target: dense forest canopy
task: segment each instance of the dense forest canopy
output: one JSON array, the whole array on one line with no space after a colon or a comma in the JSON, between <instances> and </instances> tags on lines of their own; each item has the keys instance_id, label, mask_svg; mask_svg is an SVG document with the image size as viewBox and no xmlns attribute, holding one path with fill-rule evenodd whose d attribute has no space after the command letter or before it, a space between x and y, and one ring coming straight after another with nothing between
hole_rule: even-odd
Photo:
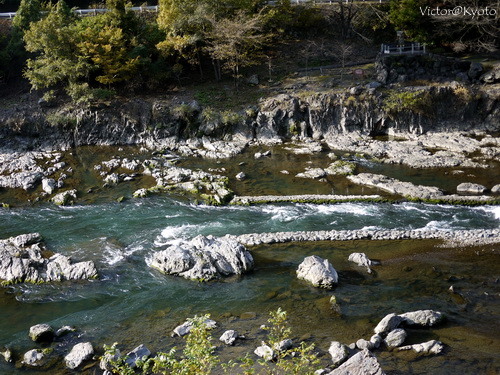
<instances>
[{"instance_id":1,"label":"dense forest canopy","mask_svg":"<svg viewBox=\"0 0 500 375\"><path fill-rule=\"evenodd\" d=\"M71 9L75 2L43 2L39 0L21 0L14 21L0 19L0 81L6 82L21 75L28 80L33 89L42 90L49 99L61 94L69 95L75 101L86 102L111 95L120 90L132 91L164 87L165 83L177 80L189 71L198 71L200 79L213 75L216 81L230 76L237 85L246 67L263 64L280 42L305 39L330 39L345 45L362 42L372 46L376 43L394 41L397 30L402 30L409 39L452 52L494 52L498 50L499 20L495 2L476 0L393 0L383 3L372 3L335 1L331 4L319 6L313 4L295 5L289 0L278 0L271 5L261 0L159 0L159 13L135 13L130 10L131 3L120 0L109 0L100 6L108 8L109 12L86 17L77 17ZM3 0L5 7L15 0ZM76 2L78 6L90 6L83 2ZM462 13L452 13L460 8Z\"/></svg>"}]
</instances>

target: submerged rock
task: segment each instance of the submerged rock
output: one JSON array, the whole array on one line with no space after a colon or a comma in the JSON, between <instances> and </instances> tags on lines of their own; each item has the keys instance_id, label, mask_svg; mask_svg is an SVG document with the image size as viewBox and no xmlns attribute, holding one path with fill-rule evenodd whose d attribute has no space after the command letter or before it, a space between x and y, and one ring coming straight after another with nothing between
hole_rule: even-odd
<instances>
[{"instance_id":1,"label":"submerged rock","mask_svg":"<svg viewBox=\"0 0 500 375\"><path fill-rule=\"evenodd\" d=\"M75 345L72 349L68 355L66 355L64 359L67 367L70 369L74 369L78 368L81 364L92 357L94 353L93 345L89 342L84 343L80 343Z\"/></svg>"},{"instance_id":2,"label":"submerged rock","mask_svg":"<svg viewBox=\"0 0 500 375\"><path fill-rule=\"evenodd\" d=\"M418 344L404 346L397 349L400 350L412 350L416 352L416 353L433 354L437 354L441 353L444 349L444 345L439 341L435 340L431 340L426 342Z\"/></svg>"},{"instance_id":3,"label":"submerged rock","mask_svg":"<svg viewBox=\"0 0 500 375\"><path fill-rule=\"evenodd\" d=\"M151 267L155 268L164 273L181 276L188 279L205 281L224 276L235 274L241 274L250 270L253 268L253 259L251 255L245 248L245 247L235 240L227 238L215 238L212 236L204 236L200 235L191 240L184 243L173 245L165 250L154 253L149 262Z\"/></svg>"},{"instance_id":4,"label":"submerged rock","mask_svg":"<svg viewBox=\"0 0 500 375\"><path fill-rule=\"evenodd\" d=\"M34 283L98 278L98 274L95 264L91 261L72 263L69 257L56 253L47 259L44 255L47 251L42 241L41 236L37 233L32 233L9 238L5 240L0 240L0 280L6 283L14 283L29 282Z\"/></svg>"},{"instance_id":5,"label":"submerged rock","mask_svg":"<svg viewBox=\"0 0 500 375\"><path fill-rule=\"evenodd\" d=\"M7 348L2 352L0 352L0 355L3 356L5 361L9 363L13 361L13 351L11 349Z\"/></svg>"},{"instance_id":6,"label":"submerged rock","mask_svg":"<svg viewBox=\"0 0 500 375\"><path fill-rule=\"evenodd\" d=\"M336 271L328 260L323 259L318 256L314 255L305 258L296 271L298 278L308 281L317 287L328 288L332 288L338 281L338 275Z\"/></svg>"},{"instance_id":7,"label":"submerged rock","mask_svg":"<svg viewBox=\"0 0 500 375\"><path fill-rule=\"evenodd\" d=\"M328 350L328 351L331 356L334 367L340 364L346 360L349 354L348 347L343 344L337 341L332 341Z\"/></svg>"},{"instance_id":8,"label":"submerged rock","mask_svg":"<svg viewBox=\"0 0 500 375\"><path fill-rule=\"evenodd\" d=\"M366 349L351 357L346 362L336 369L330 372L328 375L383 375L385 374L377 360L373 354Z\"/></svg>"}]
</instances>

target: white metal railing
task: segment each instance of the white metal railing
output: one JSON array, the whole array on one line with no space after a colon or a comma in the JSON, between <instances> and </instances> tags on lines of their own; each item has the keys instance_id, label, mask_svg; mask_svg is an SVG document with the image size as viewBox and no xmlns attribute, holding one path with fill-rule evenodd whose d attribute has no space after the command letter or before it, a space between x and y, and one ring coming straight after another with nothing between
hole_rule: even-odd
<instances>
[{"instance_id":1,"label":"white metal railing","mask_svg":"<svg viewBox=\"0 0 500 375\"><path fill-rule=\"evenodd\" d=\"M389 44L381 44L381 53L384 54L426 54L426 48L425 44L417 43L407 43L403 45Z\"/></svg>"},{"instance_id":2,"label":"white metal railing","mask_svg":"<svg viewBox=\"0 0 500 375\"><path fill-rule=\"evenodd\" d=\"M109 9L99 8L93 9L72 9L76 14L82 16L87 16L96 15L101 13L105 13L109 11ZM128 8L133 11L138 12L158 12L159 6L142 6L140 7L134 7ZM0 18L14 19L16 12L9 12L7 13L0 13Z\"/></svg>"}]
</instances>

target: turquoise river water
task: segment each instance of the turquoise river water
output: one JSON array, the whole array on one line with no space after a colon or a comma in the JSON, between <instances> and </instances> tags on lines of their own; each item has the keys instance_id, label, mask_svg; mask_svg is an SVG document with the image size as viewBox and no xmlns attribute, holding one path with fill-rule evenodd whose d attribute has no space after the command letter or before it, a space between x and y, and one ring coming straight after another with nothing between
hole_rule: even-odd
<instances>
[{"instance_id":1,"label":"turquoise river water","mask_svg":"<svg viewBox=\"0 0 500 375\"><path fill-rule=\"evenodd\" d=\"M41 205L0 210L0 238L31 232L41 232L50 250L71 256L75 260L94 260L102 277L95 281L44 285L16 285L0 289L0 347L10 347L19 355L37 346L30 342L27 333L31 325L44 322L56 327L72 325L78 328L80 337L74 335L66 340L92 342L99 353L103 344L118 341L122 350L130 350L144 342L153 352L182 345L182 339L169 337L173 327L196 314L209 313L219 324L215 338L226 329L234 328L248 337L233 347L216 349L223 359L253 351L264 337L258 327L267 320L269 311L282 307L288 311L295 339L313 340L320 351L324 366L329 362L327 351L330 341L337 340L348 344L360 338L369 338L376 323L388 313L430 308L445 312L447 322L433 329L410 330L407 343L415 343L437 338L446 345L445 353L438 356L420 357L407 353L380 351L374 352L388 374L494 374L500 372L500 282L500 267L498 247L444 248L436 241L379 241L298 243L260 246L250 249L256 262L254 271L241 277L203 284L161 274L147 267L146 260L150 254L173 242L203 234L219 235L277 231L379 228L436 228L445 230L499 227L500 206L460 207L410 203L380 204L347 203L332 205L295 204L246 207L215 207L196 205L166 197L152 197L119 203L111 202L63 207ZM295 278L295 270L304 257L313 254L328 258L339 272L339 285L331 291L313 288ZM39 371L15 367L0 359L0 374L70 374L58 363ZM370 258L382 261L372 276L347 261L347 256L354 251L364 251ZM341 307L341 314L333 312L328 301L334 293ZM97 366L91 365L82 371L89 374L101 374ZM453 285L457 294L449 293L448 288ZM55 347L63 354L67 347Z\"/></svg>"}]
</instances>

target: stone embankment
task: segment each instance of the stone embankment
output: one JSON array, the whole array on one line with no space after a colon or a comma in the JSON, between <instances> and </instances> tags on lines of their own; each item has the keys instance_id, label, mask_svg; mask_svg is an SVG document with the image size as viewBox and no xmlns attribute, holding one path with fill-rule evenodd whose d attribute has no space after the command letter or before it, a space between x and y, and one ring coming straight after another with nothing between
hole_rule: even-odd
<instances>
[{"instance_id":1,"label":"stone embankment","mask_svg":"<svg viewBox=\"0 0 500 375\"><path fill-rule=\"evenodd\" d=\"M251 205L256 204L279 203L327 203L350 202L372 202L379 201L383 198L379 195L322 195L307 194L303 195L289 195L277 196L273 195L257 196L234 196L229 205Z\"/></svg>"},{"instance_id":2,"label":"stone embankment","mask_svg":"<svg viewBox=\"0 0 500 375\"><path fill-rule=\"evenodd\" d=\"M252 246L264 244L269 244L293 242L320 241L341 241L364 240L412 240L435 239L439 240L452 241L462 246L469 246L496 243L500 243L500 229L485 229L463 230L450 231L438 230L367 230L361 229L358 230L307 231L282 232L270 233L255 233L239 235L226 235L225 237L232 238L247 246Z\"/></svg>"}]
</instances>

